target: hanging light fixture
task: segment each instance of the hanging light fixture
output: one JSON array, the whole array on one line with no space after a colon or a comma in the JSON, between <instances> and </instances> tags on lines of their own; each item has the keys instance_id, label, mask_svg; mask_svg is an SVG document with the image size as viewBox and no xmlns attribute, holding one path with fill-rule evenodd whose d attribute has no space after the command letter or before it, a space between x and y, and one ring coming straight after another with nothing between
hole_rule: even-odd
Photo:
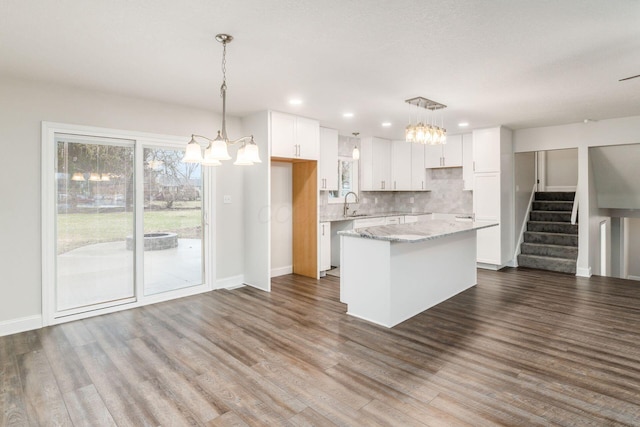
<instances>
[{"instance_id":1,"label":"hanging light fixture","mask_svg":"<svg viewBox=\"0 0 640 427\"><path fill-rule=\"evenodd\" d=\"M356 138L356 142L353 149L352 154L352 159L355 160L359 160L360 156L360 152L357 144L358 144L357 140L359 133L360 132L353 132L352 135Z\"/></svg>"},{"instance_id":2,"label":"hanging light fixture","mask_svg":"<svg viewBox=\"0 0 640 427\"><path fill-rule=\"evenodd\" d=\"M404 101L407 103L416 106L416 118L415 123L411 120L405 131L405 141L433 145L446 144L446 130L443 125L443 117L440 113L440 126L436 125L435 111L446 109L446 105L435 102L423 97L415 97ZM424 119L421 119L421 108L425 109Z\"/></svg>"},{"instance_id":3,"label":"hanging light fixture","mask_svg":"<svg viewBox=\"0 0 640 427\"><path fill-rule=\"evenodd\" d=\"M236 160L233 165L252 165L255 163L261 163L259 156L259 149L252 136L246 136L233 140L229 140L226 129L226 47L233 39L232 35L224 34L219 34L214 38L223 45L222 69L223 75L223 81L220 90L222 101L222 121L221 130L219 130L215 139L211 139L201 135L192 134L190 142L187 144L184 157L182 158L182 162L189 163L197 163L207 166L216 166L221 165L221 161L232 159L228 152L228 146L238 143L242 144L238 150ZM203 157L201 144L196 139L204 139L209 143L204 152Z\"/></svg>"}]
</instances>

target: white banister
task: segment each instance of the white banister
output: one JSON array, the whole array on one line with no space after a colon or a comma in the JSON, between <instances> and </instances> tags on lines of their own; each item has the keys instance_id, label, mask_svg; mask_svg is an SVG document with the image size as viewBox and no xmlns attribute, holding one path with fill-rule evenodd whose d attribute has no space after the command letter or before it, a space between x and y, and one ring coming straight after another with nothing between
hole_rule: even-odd
<instances>
[{"instance_id":1,"label":"white banister","mask_svg":"<svg viewBox=\"0 0 640 427\"><path fill-rule=\"evenodd\" d=\"M571 218L571 225L575 225L577 220L578 206L579 204L578 189L576 186L576 189L573 206Z\"/></svg>"},{"instance_id":2,"label":"white banister","mask_svg":"<svg viewBox=\"0 0 640 427\"><path fill-rule=\"evenodd\" d=\"M532 208L532 204L534 200L537 187L535 183L532 189L528 206L520 232L519 238L515 248L514 255L512 262L514 266L517 266L517 257L521 252L520 247L524 240L524 233L526 229L528 221Z\"/></svg>"}]
</instances>

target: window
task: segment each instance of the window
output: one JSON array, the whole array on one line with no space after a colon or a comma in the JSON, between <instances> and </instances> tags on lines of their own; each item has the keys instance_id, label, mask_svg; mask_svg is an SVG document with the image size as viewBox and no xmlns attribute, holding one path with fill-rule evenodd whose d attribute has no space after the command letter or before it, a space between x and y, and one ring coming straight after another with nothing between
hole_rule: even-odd
<instances>
[{"instance_id":1,"label":"window","mask_svg":"<svg viewBox=\"0 0 640 427\"><path fill-rule=\"evenodd\" d=\"M331 203L342 203L346 194L350 192L358 193L358 161L353 160L351 157L344 157L340 156L338 159L338 191L329 191L328 202Z\"/></svg>"}]
</instances>

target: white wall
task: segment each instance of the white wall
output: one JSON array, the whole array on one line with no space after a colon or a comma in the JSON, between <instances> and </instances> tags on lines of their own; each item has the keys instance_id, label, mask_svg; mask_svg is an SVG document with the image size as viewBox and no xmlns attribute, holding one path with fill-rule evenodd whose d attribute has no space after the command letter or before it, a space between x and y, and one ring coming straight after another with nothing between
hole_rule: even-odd
<instances>
[{"instance_id":1,"label":"white wall","mask_svg":"<svg viewBox=\"0 0 640 427\"><path fill-rule=\"evenodd\" d=\"M271 277L292 273L292 251L293 239L292 230L293 226L292 219L292 164L283 162L271 162L271 273Z\"/></svg>"},{"instance_id":2,"label":"white wall","mask_svg":"<svg viewBox=\"0 0 640 427\"><path fill-rule=\"evenodd\" d=\"M628 277L636 280L640 280L640 218L628 218L625 223L626 223L628 231L628 264L627 262L628 270Z\"/></svg>"},{"instance_id":3,"label":"white wall","mask_svg":"<svg viewBox=\"0 0 640 427\"><path fill-rule=\"evenodd\" d=\"M41 254L40 181L41 121L48 121L178 136L185 136L185 143L191 133L215 136L221 117L209 111L147 100L127 97L50 84L0 77L0 142L3 146L3 164L0 170L0 234L3 240L0 250L0 322L33 316L41 315ZM244 266L242 261L243 243L242 210L243 172L236 167L226 164L216 171L217 210L215 218L218 235L216 239L217 253L216 262L218 279L242 275ZM228 129L231 136L243 133L238 119L228 118ZM233 204L222 205L223 194L231 195Z\"/></svg>"},{"instance_id":4,"label":"white wall","mask_svg":"<svg viewBox=\"0 0 640 427\"><path fill-rule=\"evenodd\" d=\"M535 152L529 152L527 153L516 153L514 156L514 171L515 189L514 210L515 214L514 223L515 228L514 241L514 245L518 245L522 229L528 219L527 215L532 193L536 179L535 164ZM514 246L518 252L519 246Z\"/></svg>"},{"instance_id":5,"label":"white wall","mask_svg":"<svg viewBox=\"0 0 640 427\"><path fill-rule=\"evenodd\" d=\"M546 152L546 160L545 165L546 175L545 179L546 191L570 191L572 187L576 188L578 177L578 150L575 148L573 149L551 150Z\"/></svg>"},{"instance_id":6,"label":"white wall","mask_svg":"<svg viewBox=\"0 0 640 427\"><path fill-rule=\"evenodd\" d=\"M579 252L577 264L577 276L591 276L595 262L598 258L599 250L597 235L593 236L595 229L590 221L590 204L596 204L595 195L590 193L590 183L593 188L593 182L590 178L590 165L588 148L597 146L640 143L640 116L633 116L586 123L578 123L566 125L514 130L514 152L542 151L569 148L578 148L578 180L579 216Z\"/></svg>"}]
</instances>

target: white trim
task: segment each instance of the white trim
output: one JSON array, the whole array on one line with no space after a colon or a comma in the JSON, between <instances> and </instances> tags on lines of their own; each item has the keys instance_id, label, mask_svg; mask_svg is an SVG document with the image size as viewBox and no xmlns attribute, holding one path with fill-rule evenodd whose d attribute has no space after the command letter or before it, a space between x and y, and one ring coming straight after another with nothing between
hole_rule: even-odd
<instances>
[{"instance_id":1,"label":"white trim","mask_svg":"<svg viewBox=\"0 0 640 427\"><path fill-rule=\"evenodd\" d=\"M7 320L0 322L0 336L4 336L27 331L42 328L43 326L43 319L41 315L34 315L25 317Z\"/></svg>"},{"instance_id":2,"label":"white trim","mask_svg":"<svg viewBox=\"0 0 640 427\"><path fill-rule=\"evenodd\" d=\"M640 276L630 275L628 275L627 278L629 280L633 280L640 281Z\"/></svg>"},{"instance_id":3,"label":"white trim","mask_svg":"<svg viewBox=\"0 0 640 427\"><path fill-rule=\"evenodd\" d=\"M216 283L215 289L232 289L240 287L245 286L244 281L244 275L235 275L237 276L232 276L224 278L217 279L215 283Z\"/></svg>"},{"instance_id":4,"label":"white trim","mask_svg":"<svg viewBox=\"0 0 640 427\"><path fill-rule=\"evenodd\" d=\"M271 269L271 278L294 273L293 272L293 269L292 264L288 266L280 267Z\"/></svg>"},{"instance_id":5,"label":"white trim","mask_svg":"<svg viewBox=\"0 0 640 427\"><path fill-rule=\"evenodd\" d=\"M477 262L476 264L477 268L483 269L496 271L501 269L502 268L506 266L504 265L499 265L481 262Z\"/></svg>"},{"instance_id":6,"label":"white trim","mask_svg":"<svg viewBox=\"0 0 640 427\"><path fill-rule=\"evenodd\" d=\"M546 186L546 192L573 192L577 191L577 186Z\"/></svg>"},{"instance_id":7,"label":"white trim","mask_svg":"<svg viewBox=\"0 0 640 427\"><path fill-rule=\"evenodd\" d=\"M580 277L584 277L588 278L592 276L591 267L586 268L580 267L578 267L576 271L576 276Z\"/></svg>"}]
</instances>

